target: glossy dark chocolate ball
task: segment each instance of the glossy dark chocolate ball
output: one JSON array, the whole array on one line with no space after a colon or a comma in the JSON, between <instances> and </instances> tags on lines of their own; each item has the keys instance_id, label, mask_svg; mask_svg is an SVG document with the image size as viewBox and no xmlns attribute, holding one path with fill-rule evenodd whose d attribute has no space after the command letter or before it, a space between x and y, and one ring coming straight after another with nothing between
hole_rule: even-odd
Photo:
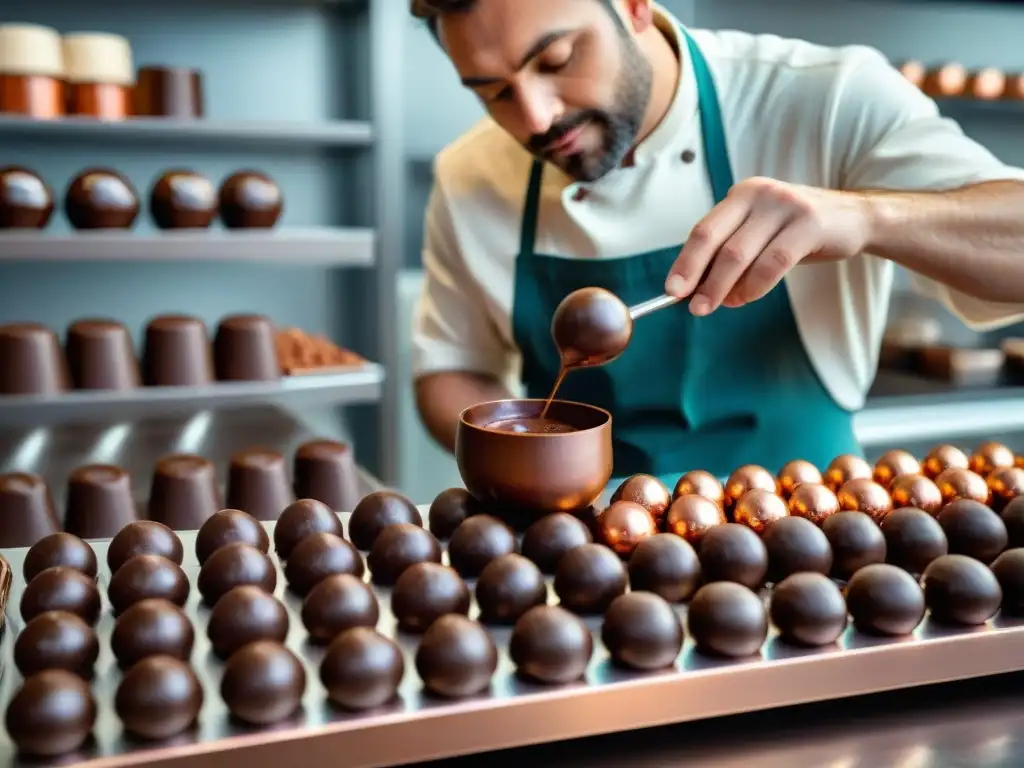
<instances>
[{"instance_id":1,"label":"glossy dark chocolate ball","mask_svg":"<svg viewBox=\"0 0 1024 768\"><path fill-rule=\"evenodd\" d=\"M830 573L833 557L830 543L824 533L811 521L798 517L787 517L779 520L766 531L763 538L768 554L769 566L767 578L771 582L777 584L793 574L803 572Z\"/></svg>"},{"instance_id":2,"label":"glossy dark chocolate ball","mask_svg":"<svg viewBox=\"0 0 1024 768\"><path fill-rule=\"evenodd\" d=\"M222 223L229 229L248 228L270 228L274 226L282 213L284 201L280 187L267 175L254 171L240 171L233 174L223 181L218 192L219 208Z\"/></svg>"},{"instance_id":3,"label":"glossy dark chocolate ball","mask_svg":"<svg viewBox=\"0 0 1024 768\"><path fill-rule=\"evenodd\" d=\"M1002 610L1007 614L1018 616L1024 613L1024 548L1016 548L1005 551L991 564L991 569L1000 585L1003 595Z\"/></svg>"},{"instance_id":4,"label":"glossy dark chocolate ball","mask_svg":"<svg viewBox=\"0 0 1024 768\"><path fill-rule=\"evenodd\" d=\"M669 602L676 603L686 601L694 594L700 583L701 575L700 561L692 546L683 539L673 534L658 534L640 543L629 560L628 569L630 587L633 592L643 591L655 593Z\"/></svg>"},{"instance_id":5,"label":"glossy dark chocolate ball","mask_svg":"<svg viewBox=\"0 0 1024 768\"><path fill-rule=\"evenodd\" d=\"M346 630L337 635L328 647L320 666L320 678L331 702L345 709L356 711L367 710L382 706L395 698L405 672L404 658L400 647L391 639L369 627L355 627Z\"/></svg>"},{"instance_id":6,"label":"glossy dark chocolate ball","mask_svg":"<svg viewBox=\"0 0 1024 768\"><path fill-rule=\"evenodd\" d=\"M442 549L434 535L422 527L405 523L386 527L376 539L367 557L367 563L374 583L383 586L393 585L403 571L412 565L422 562L433 562L440 563L442 559Z\"/></svg>"},{"instance_id":7,"label":"glossy dark chocolate ball","mask_svg":"<svg viewBox=\"0 0 1024 768\"><path fill-rule=\"evenodd\" d=\"M62 669L76 674L86 679L90 679L99 651L99 643L95 631L77 615L64 611L50 611L38 615L27 623L18 635L14 645L13 656L15 664L22 676L27 677L46 669Z\"/></svg>"},{"instance_id":8,"label":"glossy dark chocolate ball","mask_svg":"<svg viewBox=\"0 0 1024 768\"><path fill-rule=\"evenodd\" d=\"M687 616L687 630L694 640L698 649L709 654L734 658L748 657L758 653L768 634L768 617L761 599L749 588L731 581L719 581L702 586L691 601Z\"/></svg>"},{"instance_id":9,"label":"glossy dark chocolate ball","mask_svg":"<svg viewBox=\"0 0 1024 768\"><path fill-rule=\"evenodd\" d=\"M593 654L593 640L591 632L581 619L574 614L558 606L543 605L532 608L520 617L513 630L508 652L520 676L541 683L555 685L570 683L583 677Z\"/></svg>"},{"instance_id":10,"label":"glossy dark chocolate ball","mask_svg":"<svg viewBox=\"0 0 1024 768\"><path fill-rule=\"evenodd\" d=\"M845 593L848 611L856 629L862 633L878 636L903 636L911 634L924 617L926 607L923 592L917 581L903 569L883 563L874 563L859 569L850 580Z\"/></svg>"},{"instance_id":11,"label":"glossy dark chocolate ball","mask_svg":"<svg viewBox=\"0 0 1024 768\"><path fill-rule=\"evenodd\" d=\"M351 543L333 534L327 533L316 533L305 537L292 551L291 555L285 565L284 574L289 587L296 594L304 596L323 579L331 575L345 573L360 577L364 574L364 565L360 554Z\"/></svg>"},{"instance_id":12,"label":"glossy dark chocolate ball","mask_svg":"<svg viewBox=\"0 0 1024 768\"><path fill-rule=\"evenodd\" d=\"M237 650L253 642L265 640L283 643L287 635L290 623L288 613L281 601L260 587L253 585L235 586L218 600L211 611L207 626L207 634L214 652L220 659L227 659Z\"/></svg>"},{"instance_id":13,"label":"glossy dark chocolate ball","mask_svg":"<svg viewBox=\"0 0 1024 768\"><path fill-rule=\"evenodd\" d=\"M524 556L536 564L544 574L553 574L562 555L571 549L592 542L593 538L589 529L581 520L567 513L555 513L544 516L529 526L522 539L521 551Z\"/></svg>"},{"instance_id":14,"label":"glossy dark chocolate ball","mask_svg":"<svg viewBox=\"0 0 1024 768\"><path fill-rule=\"evenodd\" d=\"M244 543L255 547L265 554L269 549L269 538L265 529L255 518L243 511L234 509L225 509L217 512L206 520L196 535L195 552L201 566L218 549L230 543Z\"/></svg>"},{"instance_id":15,"label":"glossy dark chocolate ball","mask_svg":"<svg viewBox=\"0 0 1024 768\"><path fill-rule=\"evenodd\" d=\"M111 573L115 573L123 564L133 557L144 554L150 554L164 557L179 565L183 562L184 551L181 541L174 531L159 522L145 520L133 522L122 528L111 541L107 551L107 562Z\"/></svg>"},{"instance_id":16,"label":"glossy dark chocolate ball","mask_svg":"<svg viewBox=\"0 0 1024 768\"><path fill-rule=\"evenodd\" d=\"M299 707L306 688L306 674L301 662L290 650L280 643L268 640L261 640L245 645L233 653L226 663L220 686L221 697L233 716L246 723L261 726L277 723L290 717Z\"/></svg>"},{"instance_id":17,"label":"glossy dark chocolate ball","mask_svg":"<svg viewBox=\"0 0 1024 768\"><path fill-rule=\"evenodd\" d=\"M52 567L68 567L79 571L90 578L96 578L98 570L97 558L92 547L79 537L65 532L57 532L44 537L34 544L26 553L23 565L24 582L29 583L38 573Z\"/></svg>"},{"instance_id":18,"label":"glossy dark chocolate ball","mask_svg":"<svg viewBox=\"0 0 1024 768\"><path fill-rule=\"evenodd\" d=\"M180 607L165 599L152 598L138 601L125 610L118 618L110 638L111 650L122 668L128 668L144 658L156 656L169 656L182 661L188 661L192 651L195 635L192 623Z\"/></svg>"},{"instance_id":19,"label":"glossy dark chocolate ball","mask_svg":"<svg viewBox=\"0 0 1024 768\"><path fill-rule=\"evenodd\" d=\"M911 507L904 507L893 511L882 522L881 529L886 541L886 561L891 564L903 568L913 574L921 574L933 560L948 553L948 540L939 522L924 510Z\"/></svg>"},{"instance_id":20,"label":"glossy dark chocolate ball","mask_svg":"<svg viewBox=\"0 0 1024 768\"><path fill-rule=\"evenodd\" d=\"M324 503L311 499L300 499L287 506L281 514L274 527L274 541L275 551L282 560L287 560L298 543L307 536L318 533L329 533L342 538L343 527L338 515Z\"/></svg>"},{"instance_id":21,"label":"glossy dark chocolate ball","mask_svg":"<svg viewBox=\"0 0 1024 768\"><path fill-rule=\"evenodd\" d=\"M54 209L54 200L52 190L36 172L23 166L7 166L0 169L0 229L44 229L52 216Z\"/></svg>"},{"instance_id":22,"label":"glossy dark chocolate ball","mask_svg":"<svg viewBox=\"0 0 1024 768\"><path fill-rule=\"evenodd\" d=\"M415 655L416 670L428 691L447 698L462 698L482 693L489 687L498 662L498 652L492 637L482 625L458 614L449 614L435 620L422 636Z\"/></svg>"},{"instance_id":23,"label":"glossy dark chocolate ball","mask_svg":"<svg viewBox=\"0 0 1024 768\"><path fill-rule=\"evenodd\" d=\"M435 563L421 563L408 568L397 581L391 595L391 608L400 628L407 632L423 632L440 616L451 613L468 615L471 602L469 589L459 574L451 568Z\"/></svg>"},{"instance_id":24,"label":"glossy dark chocolate ball","mask_svg":"<svg viewBox=\"0 0 1024 768\"><path fill-rule=\"evenodd\" d=\"M737 583L752 589L760 588L763 584L768 570L768 555L767 550L761 538L747 526L736 524L728 524L718 526L709 531L701 543L699 555L704 582L728 581Z\"/></svg>"},{"instance_id":25,"label":"glossy dark chocolate ball","mask_svg":"<svg viewBox=\"0 0 1024 768\"><path fill-rule=\"evenodd\" d=\"M461 523L469 517L483 512L482 504L464 488L450 488L440 493L433 501L428 512L428 519L429 529L438 539L447 540Z\"/></svg>"},{"instance_id":26,"label":"glossy dark chocolate ball","mask_svg":"<svg viewBox=\"0 0 1024 768\"><path fill-rule=\"evenodd\" d=\"M213 553L200 569L197 580L197 587L204 601L213 607L220 598L235 587L245 585L255 585L272 595L277 585L277 572L269 556L251 545L238 542L223 546Z\"/></svg>"},{"instance_id":27,"label":"glossy dark chocolate ball","mask_svg":"<svg viewBox=\"0 0 1024 768\"><path fill-rule=\"evenodd\" d=\"M950 554L960 554L972 557L986 564L991 563L1008 545L1008 532L1002 519L986 505L972 499L958 499L946 505L939 514L937 519L946 536Z\"/></svg>"},{"instance_id":28,"label":"glossy dark chocolate ball","mask_svg":"<svg viewBox=\"0 0 1024 768\"><path fill-rule=\"evenodd\" d=\"M452 534L448 548L449 562L454 569L465 578L476 578L491 561L503 555L517 552L517 543L515 533L507 524L495 517L488 515L477 515L468 519Z\"/></svg>"},{"instance_id":29,"label":"glossy dark chocolate ball","mask_svg":"<svg viewBox=\"0 0 1024 768\"><path fill-rule=\"evenodd\" d=\"M939 558L932 562L924 572L922 579L925 601L933 621L949 625L974 626L985 623L997 613L1002 602L1002 592L999 581L986 565L974 558L964 555L951 554Z\"/></svg>"},{"instance_id":30,"label":"glossy dark chocolate ball","mask_svg":"<svg viewBox=\"0 0 1024 768\"><path fill-rule=\"evenodd\" d=\"M150 191L149 201L150 211L155 224L161 229L204 229L210 226L217 214L218 208L217 190L207 177L192 171L183 169L165 172L154 184Z\"/></svg>"},{"instance_id":31,"label":"glossy dark chocolate ball","mask_svg":"<svg viewBox=\"0 0 1024 768\"><path fill-rule=\"evenodd\" d=\"M115 709L127 732L144 739L163 740L182 733L194 723L204 700L203 690L193 670L187 663L170 656L152 656L138 662L125 672L115 696Z\"/></svg>"},{"instance_id":32,"label":"glossy dark chocolate ball","mask_svg":"<svg viewBox=\"0 0 1024 768\"><path fill-rule=\"evenodd\" d=\"M684 639L683 628L678 615L666 600L650 592L632 592L616 598L605 613L602 629L602 641L615 663L626 668L644 671L663 669L674 664L681 651Z\"/></svg>"},{"instance_id":33,"label":"glossy dark chocolate ball","mask_svg":"<svg viewBox=\"0 0 1024 768\"><path fill-rule=\"evenodd\" d=\"M158 555L140 555L130 559L112 576L108 590L108 597L115 614L118 615L139 601L150 598L161 598L180 606L184 605L189 595L190 585L186 575L180 566Z\"/></svg>"},{"instance_id":34,"label":"glossy dark chocolate ball","mask_svg":"<svg viewBox=\"0 0 1024 768\"><path fill-rule=\"evenodd\" d=\"M110 168L88 168L73 178L66 191L64 202L65 216L74 228L81 230L104 229L126 229L131 227L137 217L139 209L139 197L128 177Z\"/></svg>"},{"instance_id":35,"label":"glossy dark chocolate ball","mask_svg":"<svg viewBox=\"0 0 1024 768\"><path fill-rule=\"evenodd\" d=\"M377 537L384 528L392 524L405 523L422 526L423 522L422 517L415 505L407 497L392 491L377 491L367 495L356 505L349 520L349 533L352 543L360 550L369 551Z\"/></svg>"},{"instance_id":36,"label":"glossy dark chocolate ball","mask_svg":"<svg viewBox=\"0 0 1024 768\"><path fill-rule=\"evenodd\" d=\"M483 570L476 584L475 594L480 613L480 620L487 624L514 624L522 614L531 608L545 603L547 598L547 587L542 573L531 561L520 555L511 553L491 561Z\"/></svg>"},{"instance_id":37,"label":"glossy dark chocolate ball","mask_svg":"<svg viewBox=\"0 0 1024 768\"><path fill-rule=\"evenodd\" d=\"M360 579L350 574L335 574L324 579L311 590L302 603L301 618L311 640L315 642L328 643L343 631L355 627L374 628L379 620L379 605L372 589Z\"/></svg>"},{"instance_id":38,"label":"glossy dark chocolate ball","mask_svg":"<svg viewBox=\"0 0 1024 768\"><path fill-rule=\"evenodd\" d=\"M812 647L829 645L836 642L847 626L847 607L841 591L830 578L820 573L805 572L792 574L776 586L770 602L770 617L783 640L791 644Z\"/></svg>"},{"instance_id":39,"label":"glossy dark chocolate ball","mask_svg":"<svg viewBox=\"0 0 1024 768\"><path fill-rule=\"evenodd\" d=\"M1001 513L1001 517L1007 529L1008 535L1008 548L1024 547L1024 497L1019 497L1008 503Z\"/></svg>"},{"instance_id":40,"label":"glossy dark chocolate ball","mask_svg":"<svg viewBox=\"0 0 1024 768\"><path fill-rule=\"evenodd\" d=\"M832 576L842 580L848 580L859 570L867 565L884 563L886 558L886 540L879 527L867 514L857 511L846 511L831 516L822 524L822 530L828 539L833 552Z\"/></svg>"},{"instance_id":41,"label":"glossy dark chocolate ball","mask_svg":"<svg viewBox=\"0 0 1024 768\"><path fill-rule=\"evenodd\" d=\"M95 581L77 570L66 567L52 567L41 572L25 587L20 604L21 618L27 622L41 614L50 611L65 611L75 614L91 626L95 625L101 611L101 597Z\"/></svg>"},{"instance_id":42,"label":"glossy dark chocolate ball","mask_svg":"<svg viewBox=\"0 0 1024 768\"><path fill-rule=\"evenodd\" d=\"M89 685L81 677L65 670L48 669L26 678L11 700L6 711L5 722L7 732L21 754L32 757L53 758L73 752L82 746L91 733L96 720L97 710Z\"/></svg>"},{"instance_id":43,"label":"glossy dark chocolate ball","mask_svg":"<svg viewBox=\"0 0 1024 768\"><path fill-rule=\"evenodd\" d=\"M602 614L616 597L626 592L627 583L627 571L620 558L608 548L598 544L587 544L569 551L559 561L554 580L554 589L563 607L576 613L585 615Z\"/></svg>"}]
</instances>

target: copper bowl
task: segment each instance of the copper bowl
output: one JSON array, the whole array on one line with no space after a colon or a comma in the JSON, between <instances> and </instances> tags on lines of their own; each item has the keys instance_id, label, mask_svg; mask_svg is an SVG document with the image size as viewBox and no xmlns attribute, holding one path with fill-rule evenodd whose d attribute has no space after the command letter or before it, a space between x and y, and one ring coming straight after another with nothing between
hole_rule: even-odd
<instances>
[{"instance_id":1,"label":"copper bowl","mask_svg":"<svg viewBox=\"0 0 1024 768\"><path fill-rule=\"evenodd\" d=\"M457 431L455 452L460 473L466 489L485 504L514 512L520 517L526 510L531 517L557 512L576 512L591 506L601 495L612 477L612 417L606 410L583 404L557 400L552 402L547 417L575 429L569 432L523 433L492 429L487 426L506 420L539 418L546 400L504 400L478 404L462 412Z\"/></svg>"}]
</instances>

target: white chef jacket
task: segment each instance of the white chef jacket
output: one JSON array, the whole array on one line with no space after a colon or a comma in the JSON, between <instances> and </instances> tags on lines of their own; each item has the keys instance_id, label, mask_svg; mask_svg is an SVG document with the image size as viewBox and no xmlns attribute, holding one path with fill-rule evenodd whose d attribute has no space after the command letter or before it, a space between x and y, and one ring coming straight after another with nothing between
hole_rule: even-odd
<instances>
[{"instance_id":1,"label":"white chef jacket","mask_svg":"<svg viewBox=\"0 0 1024 768\"><path fill-rule=\"evenodd\" d=\"M989 180L1024 180L1024 171L1005 165L939 113L936 103L904 79L877 50L861 46L830 48L776 36L688 29L702 51L716 81L735 179L758 176L829 189L945 190ZM488 117L436 156L434 185L425 217L424 284L414 323L414 373L418 376L441 371L467 371L490 374L511 384L518 381L520 361L511 328L515 266L526 187L533 158ZM693 226L713 207L713 195L703 160L696 85L679 21L656 5L656 23L674 41L682 59L682 75L667 116L636 149L635 162L591 183L577 183L553 166L546 167L539 208L536 252L569 258L600 259L641 253L684 242ZM850 410L859 409L874 378L892 290L894 264L868 253L843 262L799 265L784 279L800 335L816 373L837 403ZM1024 319L1024 306L984 302L916 275L914 287L938 299L973 329L989 329Z\"/></svg>"}]
</instances>

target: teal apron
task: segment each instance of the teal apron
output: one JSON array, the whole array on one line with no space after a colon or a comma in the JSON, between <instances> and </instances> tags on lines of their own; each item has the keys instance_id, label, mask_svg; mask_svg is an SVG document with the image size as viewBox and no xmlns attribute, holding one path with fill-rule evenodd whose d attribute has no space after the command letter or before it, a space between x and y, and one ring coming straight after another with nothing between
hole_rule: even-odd
<instances>
[{"instance_id":1,"label":"teal apron","mask_svg":"<svg viewBox=\"0 0 1024 768\"><path fill-rule=\"evenodd\" d=\"M737 309L720 309L705 318L692 316L686 301L638 320L630 344L621 357L604 366L569 372L557 396L606 408L613 415L614 471L616 478L642 472L659 476L672 483L685 471L700 468L722 477L743 464L758 464L776 472L788 459L803 458L823 468L839 453L862 453L853 431L852 414L836 404L813 370L800 338L784 284L780 283L766 297ZM516 265L513 316L513 336L522 356L522 378L529 398L547 398L559 372L560 360L551 335L551 321L555 308L568 293L587 286L605 287L630 305L661 295L668 272L683 244L620 258L583 260L534 253L543 162L534 162L526 195L519 252ZM697 45L686 35L698 90L704 157L716 203L724 199L734 182L716 88L708 65Z\"/></svg>"}]
</instances>

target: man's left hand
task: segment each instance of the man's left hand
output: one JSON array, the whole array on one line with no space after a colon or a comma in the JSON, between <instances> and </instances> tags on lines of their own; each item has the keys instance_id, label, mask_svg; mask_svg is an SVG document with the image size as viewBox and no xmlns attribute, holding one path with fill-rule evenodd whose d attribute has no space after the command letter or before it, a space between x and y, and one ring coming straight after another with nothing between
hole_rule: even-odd
<instances>
[{"instance_id":1,"label":"man's left hand","mask_svg":"<svg viewBox=\"0 0 1024 768\"><path fill-rule=\"evenodd\" d=\"M835 261L855 256L864 250L869 240L870 217L866 198L856 194L793 184L755 177L736 184L725 199L695 226L667 278L666 292L679 297L691 296L690 309L694 315L706 315L721 306L735 308L763 297L774 288L793 267L806 260Z\"/></svg>"}]
</instances>

